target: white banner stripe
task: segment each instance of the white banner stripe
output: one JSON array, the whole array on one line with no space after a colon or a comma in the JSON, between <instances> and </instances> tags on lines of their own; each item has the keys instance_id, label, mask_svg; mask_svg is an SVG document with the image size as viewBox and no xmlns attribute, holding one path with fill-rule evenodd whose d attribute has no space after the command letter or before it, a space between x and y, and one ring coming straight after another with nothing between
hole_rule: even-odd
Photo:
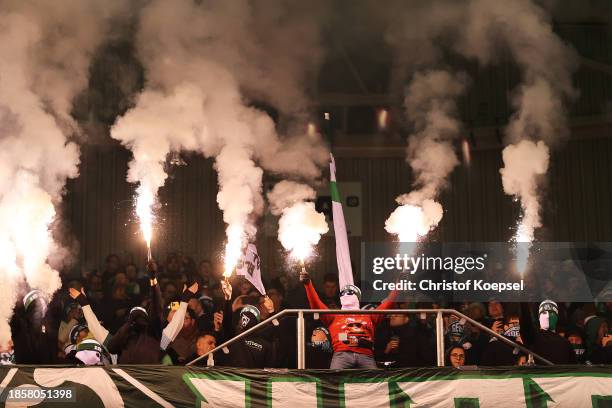
<instances>
[{"instance_id":1,"label":"white banner stripe","mask_svg":"<svg viewBox=\"0 0 612 408\"><path fill-rule=\"evenodd\" d=\"M116 369L111 369L119 375L136 388L142 392L150 398L165 408L170 408L174 407L174 406L146 387L144 385L121 369Z\"/></svg>"},{"instance_id":2,"label":"white banner stripe","mask_svg":"<svg viewBox=\"0 0 612 408\"><path fill-rule=\"evenodd\" d=\"M19 370L16 368L11 368L6 376L0 384L0 392L4 391L4 389L12 379L17 372Z\"/></svg>"}]
</instances>

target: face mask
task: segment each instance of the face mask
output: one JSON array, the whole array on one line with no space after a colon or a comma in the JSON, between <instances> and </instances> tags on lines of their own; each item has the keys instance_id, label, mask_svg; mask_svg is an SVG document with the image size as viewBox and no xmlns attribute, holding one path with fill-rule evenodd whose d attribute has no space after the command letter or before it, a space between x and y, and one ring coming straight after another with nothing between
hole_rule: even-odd
<instances>
[{"instance_id":1,"label":"face mask","mask_svg":"<svg viewBox=\"0 0 612 408\"><path fill-rule=\"evenodd\" d=\"M83 351L78 351L75 356L77 358L81 361L86 365L97 365L101 363L100 355L98 352L91 350L81 350Z\"/></svg>"},{"instance_id":2,"label":"face mask","mask_svg":"<svg viewBox=\"0 0 612 408\"><path fill-rule=\"evenodd\" d=\"M344 310L359 310L360 306L359 305L359 300L356 295L352 294L354 295L345 295L340 297L341 305L342 305L341 309Z\"/></svg>"},{"instance_id":3,"label":"face mask","mask_svg":"<svg viewBox=\"0 0 612 408\"><path fill-rule=\"evenodd\" d=\"M247 328L250 324L252 319L246 314L243 314L241 317L240 321L240 325L243 329Z\"/></svg>"},{"instance_id":4,"label":"face mask","mask_svg":"<svg viewBox=\"0 0 612 408\"><path fill-rule=\"evenodd\" d=\"M540 314L539 318L540 326L541 329L546 330L555 331L557 322L558 320L558 315L553 312L545 311Z\"/></svg>"},{"instance_id":5,"label":"face mask","mask_svg":"<svg viewBox=\"0 0 612 408\"><path fill-rule=\"evenodd\" d=\"M0 355L0 365L10 365L15 364L14 352L12 351L8 351L10 352L1 352Z\"/></svg>"},{"instance_id":6,"label":"face mask","mask_svg":"<svg viewBox=\"0 0 612 408\"><path fill-rule=\"evenodd\" d=\"M515 339L519 337L520 335L520 326L518 325L511 327L506 330L503 335L508 338Z\"/></svg>"}]
</instances>

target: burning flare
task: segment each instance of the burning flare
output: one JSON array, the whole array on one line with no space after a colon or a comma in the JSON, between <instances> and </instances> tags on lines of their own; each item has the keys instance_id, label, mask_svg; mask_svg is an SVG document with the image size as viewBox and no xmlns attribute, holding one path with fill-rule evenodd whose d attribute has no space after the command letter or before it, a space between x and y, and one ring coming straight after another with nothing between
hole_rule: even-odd
<instances>
[{"instance_id":1,"label":"burning flare","mask_svg":"<svg viewBox=\"0 0 612 408\"><path fill-rule=\"evenodd\" d=\"M292 181L283 180L275 185L273 189L267 193L271 213L279 218L278 239L293 259L303 263L313 252L313 246L319 242L321 235L326 233L328 229L324 214L316 212L315 204L310 200L316 199L316 193L310 186Z\"/></svg>"},{"instance_id":2,"label":"burning flare","mask_svg":"<svg viewBox=\"0 0 612 408\"><path fill-rule=\"evenodd\" d=\"M390 233L397 235L400 242L416 242L422 237L426 235L437 226L442 217L442 206L434 200L424 200L421 206L409 204L405 204L396 208L385 223L385 230Z\"/></svg>"},{"instance_id":3,"label":"burning flare","mask_svg":"<svg viewBox=\"0 0 612 408\"><path fill-rule=\"evenodd\" d=\"M530 255L530 250L532 246L533 236L533 229L529 229L527 225L524 222L522 216L518 223L516 235L514 236L512 240L515 244L514 249L516 260L516 270L522 275L526 269Z\"/></svg>"},{"instance_id":4,"label":"burning flare","mask_svg":"<svg viewBox=\"0 0 612 408\"><path fill-rule=\"evenodd\" d=\"M290 252L290 257L303 263L312 254L314 246L319 242L321 235L328 232L328 227L323 214L316 212L314 203L310 202L297 202L292 206L284 210L279 221L279 240L285 249Z\"/></svg>"},{"instance_id":5,"label":"burning flare","mask_svg":"<svg viewBox=\"0 0 612 408\"><path fill-rule=\"evenodd\" d=\"M242 252L243 244L243 239L244 233L243 228L238 225L231 225L227 227L226 233L228 240L225 249L223 277L227 278L231 275L238 262Z\"/></svg>"},{"instance_id":6,"label":"burning flare","mask_svg":"<svg viewBox=\"0 0 612 408\"><path fill-rule=\"evenodd\" d=\"M152 226L153 222L153 208L155 201L155 196L152 191L141 184L137 190L136 207L136 211L140 224L140 228L147 246L147 261L150 262L152 258L151 253Z\"/></svg>"}]
</instances>

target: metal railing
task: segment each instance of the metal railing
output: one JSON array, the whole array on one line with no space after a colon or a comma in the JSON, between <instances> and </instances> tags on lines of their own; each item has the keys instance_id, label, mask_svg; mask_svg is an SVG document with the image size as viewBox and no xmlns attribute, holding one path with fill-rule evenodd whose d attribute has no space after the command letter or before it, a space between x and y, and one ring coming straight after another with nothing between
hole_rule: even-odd
<instances>
[{"instance_id":1,"label":"metal railing","mask_svg":"<svg viewBox=\"0 0 612 408\"><path fill-rule=\"evenodd\" d=\"M310 309L285 309L230 339L206 353L200 356L185 365L189 366L221 350L227 351L227 347L239 340L250 335L264 327L273 324L277 325L279 319L292 315L297 315L297 369L305 369L305 314L313 314L316 320L320 314L331 314L335 315L346 314L354 315L377 314L408 314L423 313L436 315L435 327L436 331L436 346L437 366L445 366L444 355L445 351L444 340L444 329L443 314L454 315L480 329L508 345L518 349L529 356L530 355L548 365L554 365L552 362L531 351L522 345L512 341L500 334L456 310L450 309L398 309L376 310L334 310L326 309L322 310Z\"/></svg>"}]
</instances>

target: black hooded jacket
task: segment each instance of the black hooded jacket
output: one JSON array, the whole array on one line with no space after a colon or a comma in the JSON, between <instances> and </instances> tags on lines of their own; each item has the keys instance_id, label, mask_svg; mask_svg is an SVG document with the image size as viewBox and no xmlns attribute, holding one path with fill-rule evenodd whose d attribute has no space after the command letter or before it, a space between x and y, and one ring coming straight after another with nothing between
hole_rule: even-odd
<instances>
[{"instance_id":1,"label":"black hooded jacket","mask_svg":"<svg viewBox=\"0 0 612 408\"><path fill-rule=\"evenodd\" d=\"M269 339L271 333L276 331L272 329L253 334L241 339L229 346L229 353L226 357L225 361L225 365L233 367L250 368L267 368L274 367L276 362L275 354L273 344ZM245 326L240 326L242 319L233 319L238 321L236 335L252 327L258 323L257 319L249 313L248 322ZM225 315L233 316L230 313Z\"/></svg>"},{"instance_id":2,"label":"black hooded jacket","mask_svg":"<svg viewBox=\"0 0 612 408\"><path fill-rule=\"evenodd\" d=\"M20 364L52 364L57 362L57 356L58 320L54 319L51 307L47 308L42 299L36 299L26 310L21 301L16 305L10 324L14 346L15 363Z\"/></svg>"},{"instance_id":3,"label":"black hooded jacket","mask_svg":"<svg viewBox=\"0 0 612 408\"><path fill-rule=\"evenodd\" d=\"M141 313L130 317L109 340L106 345L108 350L111 354L118 354L118 364L158 364L161 360L162 354L160 348L160 342L162 330L161 323L162 316L161 299L161 293L158 285L151 286L151 302L147 310L148 316L146 317Z\"/></svg>"}]
</instances>

